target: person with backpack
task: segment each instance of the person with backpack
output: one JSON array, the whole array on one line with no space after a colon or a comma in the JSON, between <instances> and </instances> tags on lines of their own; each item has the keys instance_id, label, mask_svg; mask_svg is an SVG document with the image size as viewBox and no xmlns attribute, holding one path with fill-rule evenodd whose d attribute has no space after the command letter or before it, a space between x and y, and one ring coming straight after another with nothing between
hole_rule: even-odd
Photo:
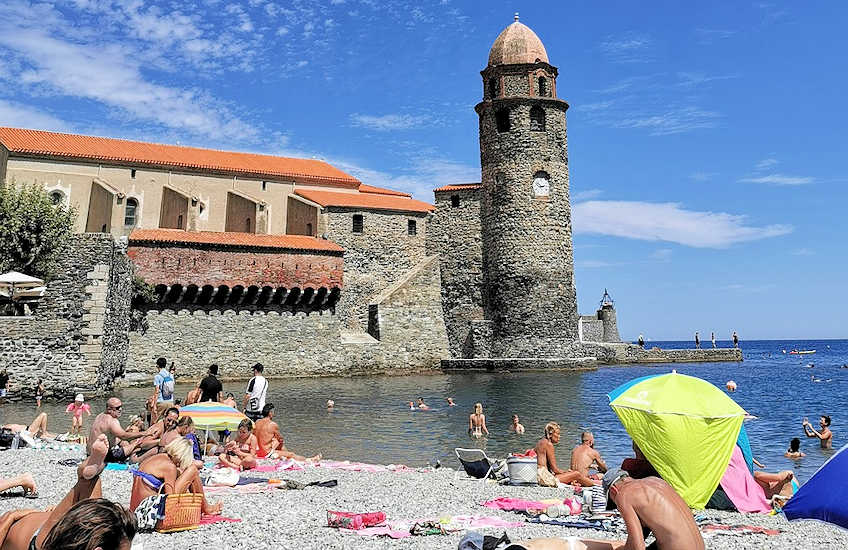
<instances>
[{"instance_id":1,"label":"person with backpack","mask_svg":"<svg viewBox=\"0 0 848 550\"><path fill-rule=\"evenodd\" d=\"M253 378L249 381L243 401L244 412L246 416L255 422L262 417L262 411L265 406L265 401L267 393L268 385L266 378L262 374L265 367L260 363L253 365Z\"/></svg>"},{"instance_id":2,"label":"person with backpack","mask_svg":"<svg viewBox=\"0 0 848 550\"><path fill-rule=\"evenodd\" d=\"M161 370L154 376L154 389L153 398L155 398L157 412L160 416L165 410L174 406L175 374L175 367L172 365L170 372L167 367L167 360L163 357L157 358L157 367Z\"/></svg>"}]
</instances>

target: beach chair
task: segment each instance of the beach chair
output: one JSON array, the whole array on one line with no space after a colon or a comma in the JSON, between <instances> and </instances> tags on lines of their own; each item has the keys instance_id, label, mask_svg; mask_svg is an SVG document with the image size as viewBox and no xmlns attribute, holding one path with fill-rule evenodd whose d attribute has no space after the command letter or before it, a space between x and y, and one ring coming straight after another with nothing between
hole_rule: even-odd
<instances>
[{"instance_id":1,"label":"beach chair","mask_svg":"<svg viewBox=\"0 0 848 550\"><path fill-rule=\"evenodd\" d=\"M488 457L482 449L455 448L455 453L463 469L469 477L479 479L492 478L496 478L495 474L502 466L499 462ZM456 478L461 473L458 469Z\"/></svg>"}]
</instances>

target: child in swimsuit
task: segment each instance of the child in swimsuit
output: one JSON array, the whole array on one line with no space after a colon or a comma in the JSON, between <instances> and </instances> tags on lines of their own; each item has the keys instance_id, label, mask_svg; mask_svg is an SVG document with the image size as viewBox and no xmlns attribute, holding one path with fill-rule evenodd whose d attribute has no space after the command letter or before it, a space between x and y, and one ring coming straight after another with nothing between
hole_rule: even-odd
<instances>
[{"instance_id":1,"label":"child in swimsuit","mask_svg":"<svg viewBox=\"0 0 848 550\"><path fill-rule=\"evenodd\" d=\"M87 413L91 417L90 406L84 402L84 397L81 393L76 395L74 402L68 405L66 409L66 413L73 413L72 422L71 435L75 435L77 436L81 435L83 424L83 413Z\"/></svg>"}]
</instances>

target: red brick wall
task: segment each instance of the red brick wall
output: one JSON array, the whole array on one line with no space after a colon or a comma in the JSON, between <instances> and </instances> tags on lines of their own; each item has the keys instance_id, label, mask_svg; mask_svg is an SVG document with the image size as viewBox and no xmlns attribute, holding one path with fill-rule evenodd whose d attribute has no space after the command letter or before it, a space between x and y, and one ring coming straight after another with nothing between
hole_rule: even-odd
<instances>
[{"instance_id":1,"label":"red brick wall","mask_svg":"<svg viewBox=\"0 0 848 550\"><path fill-rule=\"evenodd\" d=\"M237 285L248 287L252 285L293 288L342 287L343 275L343 259L341 255L333 256L305 252L289 251L264 252L249 248L222 250L212 250L183 247L150 247L136 244L129 247L128 254L135 266L136 274L151 284L213 286L227 285L231 288Z\"/></svg>"}]
</instances>

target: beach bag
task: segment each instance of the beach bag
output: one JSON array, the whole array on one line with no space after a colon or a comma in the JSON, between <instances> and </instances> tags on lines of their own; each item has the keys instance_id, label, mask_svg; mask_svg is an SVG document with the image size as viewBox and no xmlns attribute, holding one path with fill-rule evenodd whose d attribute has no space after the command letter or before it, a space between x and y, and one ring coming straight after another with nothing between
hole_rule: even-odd
<instances>
[{"instance_id":1,"label":"beach bag","mask_svg":"<svg viewBox=\"0 0 848 550\"><path fill-rule=\"evenodd\" d=\"M165 497L163 518L159 520L155 530L160 533L168 533L196 529L199 525L202 513L201 510L204 497L202 494L186 493L181 494L170 494Z\"/></svg>"},{"instance_id":2,"label":"beach bag","mask_svg":"<svg viewBox=\"0 0 848 550\"><path fill-rule=\"evenodd\" d=\"M357 513L334 511L327 511L327 519L329 527L357 530L382 524L385 520L386 516L384 512L363 513Z\"/></svg>"},{"instance_id":3,"label":"beach bag","mask_svg":"<svg viewBox=\"0 0 848 550\"><path fill-rule=\"evenodd\" d=\"M162 383L160 387L160 391L163 401L169 401L173 400L174 393L175 389L175 382L174 378L170 376L164 377Z\"/></svg>"}]
</instances>

